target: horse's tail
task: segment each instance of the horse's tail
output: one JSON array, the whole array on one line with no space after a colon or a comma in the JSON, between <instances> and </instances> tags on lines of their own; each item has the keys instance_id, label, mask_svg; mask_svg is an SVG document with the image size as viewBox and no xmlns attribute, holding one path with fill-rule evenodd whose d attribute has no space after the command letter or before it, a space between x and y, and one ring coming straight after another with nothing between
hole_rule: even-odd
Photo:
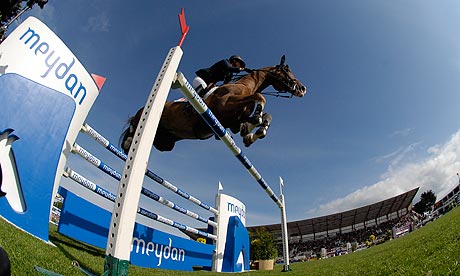
<instances>
[{"instance_id":1,"label":"horse's tail","mask_svg":"<svg viewBox=\"0 0 460 276\"><path fill-rule=\"evenodd\" d=\"M134 135L134 133L131 133L130 128L131 130L131 125L129 125L121 134L118 142L119 146L123 151L126 155L127 154L132 142L132 139Z\"/></svg>"},{"instance_id":2,"label":"horse's tail","mask_svg":"<svg viewBox=\"0 0 460 276\"><path fill-rule=\"evenodd\" d=\"M125 129L121 134L118 142L119 146L123 150L125 154L127 154L131 145L134 136L139 120L140 115L143 109L141 108L136 114L128 119L127 125L128 125Z\"/></svg>"}]
</instances>

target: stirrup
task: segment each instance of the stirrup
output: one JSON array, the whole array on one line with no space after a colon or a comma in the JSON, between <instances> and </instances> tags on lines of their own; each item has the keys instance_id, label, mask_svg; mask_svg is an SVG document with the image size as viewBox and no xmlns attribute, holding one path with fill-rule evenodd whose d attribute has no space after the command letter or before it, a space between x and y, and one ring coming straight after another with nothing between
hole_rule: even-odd
<instances>
[{"instance_id":1,"label":"stirrup","mask_svg":"<svg viewBox=\"0 0 460 276\"><path fill-rule=\"evenodd\" d=\"M197 87L196 90L197 94L202 98L204 98L204 95L205 97L207 91L206 91L205 87L204 89L201 85Z\"/></svg>"}]
</instances>

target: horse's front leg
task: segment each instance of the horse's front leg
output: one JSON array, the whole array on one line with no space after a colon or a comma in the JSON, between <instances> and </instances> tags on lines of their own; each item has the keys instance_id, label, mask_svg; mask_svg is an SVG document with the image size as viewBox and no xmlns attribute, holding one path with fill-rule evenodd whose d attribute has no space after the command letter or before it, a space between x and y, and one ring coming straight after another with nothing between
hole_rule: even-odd
<instances>
[{"instance_id":1,"label":"horse's front leg","mask_svg":"<svg viewBox=\"0 0 460 276\"><path fill-rule=\"evenodd\" d=\"M258 139L262 139L266 136L267 132L272 120L272 116L268 113L263 113L262 118L262 123L261 123L259 128L255 133L251 133L252 129L254 129L254 127L245 135L243 137L243 141L245 146L248 147ZM243 123L242 126L246 124L249 124L247 123Z\"/></svg>"},{"instance_id":2,"label":"horse's front leg","mask_svg":"<svg viewBox=\"0 0 460 276\"><path fill-rule=\"evenodd\" d=\"M263 120L262 116L266 100L261 94L258 93L246 98L245 109L250 110L252 109L251 113L247 119L240 126L240 135L243 137L250 133L254 128L259 126L262 124Z\"/></svg>"},{"instance_id":3,"label":"horse's front leg","mask_svg":"<svg viewBox=\"0 0 460 276\"><path fill-rule=\"evenodd\" d=\"M252 124L252 125L259 126L262 122L262 115L264 107L266 102L265 98L262 95L258 94L254 94L260 96L260 98L255 101L254 104L254 110L251 116L249 117L248 122Z\"/></svg>"}]
</instances>

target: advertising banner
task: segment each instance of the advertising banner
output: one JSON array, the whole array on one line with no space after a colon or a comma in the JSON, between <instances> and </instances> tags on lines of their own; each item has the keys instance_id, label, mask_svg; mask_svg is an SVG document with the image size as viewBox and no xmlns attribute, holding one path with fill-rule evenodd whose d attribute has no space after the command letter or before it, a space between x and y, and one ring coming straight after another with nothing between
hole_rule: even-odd
<instances>
[{"instance_id":1,"label":"advertising banner","mask_svg":"<svg viewBox=\"0 0 460 276\"><path fill-rule=\"evenodd\" d=\"M61 177L67 154L99 92L98 86L76 57L56 35L44 24L35 18L29 17L10 34L0 45L0 189L0 216L40 239L48 240L48 224L53 194Z\"/></svg>"},{"instance_id":2,"label":"advertising banner","mask_svg":"<svg viewBox=\"0 0 460 276\"><path fill-rule=\"evenodd\" d=\"M249 269L249 239L247 230L245 229L246 223L246 207L242 202L235 198L221 193L217 195L216 204L219 211L217 222L220 227L217 230L218 237L227 237L225 238L220 238L216 243L216 252L217 250L216 260L214 266L214 270L220 272L241 272Z\"/></svg>"},{"instance_id":3,"label":"advertising banner","mask_svg":"<svg viewBox=\"0 0 460 276\"><path fill-rule=\"evenodd\" d=\"M193 267L211 267L212 263L212 257L215 246L201 243L188 239L176 236L154 229L150 226L143 225L138 222L135 225L132 241L130 260L131 264L144 267L176 270L193 271ZM95 246L100 248L105 249L107 242L111 217L111 212L88 201L61 187L58 193L65 198L61 214L58 231L65 235ZM99 206L102 200L112 205L113 210L113 203L100 197Z\"/></svg>"}]
</instances>

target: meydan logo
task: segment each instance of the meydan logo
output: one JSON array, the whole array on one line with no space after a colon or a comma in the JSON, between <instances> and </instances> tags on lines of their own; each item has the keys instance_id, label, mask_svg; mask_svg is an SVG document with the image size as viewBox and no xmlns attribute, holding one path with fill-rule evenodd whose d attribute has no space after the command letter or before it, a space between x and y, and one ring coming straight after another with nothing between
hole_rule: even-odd
<instances>
[{"instance_id":1,"label":"meydan logo","mask_svg":"<svg viewBox=\"0 0 460 276\"><path fill-rule=\"evenodd\" d=\"M47 37L42 37L42 34L30 27L22 34L19 39L29 50L31 50L34 56L42 61L42 63L46 69L40 76L42 78L50 77L61 81L65 88L78 104L81 105L86 97L87 91L85 86L81 81L78 75L78 70L74 71L72 68L75 63L75 57L71 57L72 61L65 60L66 56L62 57L58 47L54 44L57 42L53 40L49 41L46 40Z\"/></svg>"},{"instance_id":2,"label":"meydan logo","mask_svg":"<svg viewBox=\"0 0 460 276\"><path fill-rule=\"evenodd\" d=\"M169 245L164 246L163 244L156 244L151 241L147 243L142 239L136 238L138 237L133 237L131 248L131 252L133 252L133 249L136 243L137 245L135 252L136 254L140 252L143 256L144 252L149 256L153 253L158 258L158 262L157 266L160 267L162 263L163 258L166 260L170 259L177 262L185 262L185 250L180 248L172 247L172 239L168 237L169 241Z\"/></svg>"},{"instance_id":3,"label":"meydan logo","mask_svg":"<svg viewBox=\"0 0 460 276\"><path fill-rule=\"evenodd\" d=\"M18 174L16 164L12 147L13 142L19 139L16 135L12 135L13 129L7 129L0 132L0 198L5 197L10 205L14 211L21 213L26 212L26 205L23 194L22 188Z\"/></svg>"}]
</instances>

